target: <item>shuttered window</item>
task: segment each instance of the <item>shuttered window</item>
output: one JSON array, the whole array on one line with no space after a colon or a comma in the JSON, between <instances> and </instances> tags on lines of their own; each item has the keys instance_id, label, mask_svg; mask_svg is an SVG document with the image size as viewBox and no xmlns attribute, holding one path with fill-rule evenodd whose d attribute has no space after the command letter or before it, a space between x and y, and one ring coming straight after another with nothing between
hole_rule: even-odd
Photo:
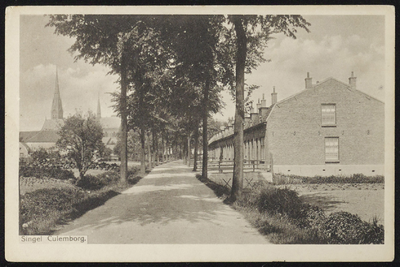
<instances>
[{"instance_id":1,"label":"shuttered window","mask_svg":"<svg viewBox=\"0 0 400 267\"><path fill-rule=\"evenodd\" d=\"M337 137L326 137L325 140L325 161L328 162L338 162L339 160L339 138Z\"/></svg>"},{"instance_id":2,"label":"shuttered window","mask_svg":"<svg viewBox=\"0 0 400 267\"><path fill-rule=\"evenodd\" d=\"M336 124L336 105L334 104L323 104L321 105L322 117L322 126L335 126Z\"/></svg>"}]
</instances>

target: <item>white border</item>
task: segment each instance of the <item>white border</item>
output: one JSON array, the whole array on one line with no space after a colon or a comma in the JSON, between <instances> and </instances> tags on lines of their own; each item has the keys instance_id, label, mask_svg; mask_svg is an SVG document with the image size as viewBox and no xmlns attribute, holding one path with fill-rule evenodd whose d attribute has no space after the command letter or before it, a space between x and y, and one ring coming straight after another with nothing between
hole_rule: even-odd
<instances>
[{"instance_id":1,"label":"white border","mask_svg":"<svg viewBox=\"0 0 400 267\"><path fill-rule=\"evenodd\" d=\"M7 7L6 12L6 49L5 132L5 165L6 177L5 197L6 201L5 212L5 252L6 260L22 262L72 262L162 262L247 261L385 261L391 261L394 257L394 106L394 64L395 10L393 6L195 6L160 6L156 7L136 6L126 6L122 7L112 6L26 6L22 7ZM386 64L385 93L385 145L385 245L380 245L81 245L77 246L71 245L20 244L18 236L18 161L19 105L19 19L20 15L61 14L79 14L77 13L98 14L235 14L272 14L333 15L385 15L385 60Z\"/></svg>"}]
</instances>

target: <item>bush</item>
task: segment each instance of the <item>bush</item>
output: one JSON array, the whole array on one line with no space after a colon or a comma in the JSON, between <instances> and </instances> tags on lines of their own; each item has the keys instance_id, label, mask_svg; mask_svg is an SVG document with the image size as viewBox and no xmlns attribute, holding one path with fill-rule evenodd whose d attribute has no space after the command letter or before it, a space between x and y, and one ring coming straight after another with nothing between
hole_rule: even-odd
<instances>
[{"instance_id":1,"label":"bush","mask_svg":"<svg viewBox=\"0 0 400 267\"><path fill-rule=\"evenodd\" d=\"M62 189L54 188L49 189L41 189L28 193L21 197L20 218L20 226L22 226L22 234L45 234L49 229L49 227L55 223L61 215L70 211L72 205L79 199L84 197L84 192L71 188L66 188Z\"/></svg>"},{"instance_id":2,"label":"bush","mask_svg":"<svg viewBox=\"0 0 400 267\"><path fill-rule=\"evenodd\" d=\"M335 175L329 176L320 176L308 177L293 175L274 174L274 184L278 185L285 184L296 184L300 183L311 184L339 183L343 184L344 183L384 183L384 176L380 175L372 176L367 176L363 174L359 173L360 174L355 174L348 176L333 176Z\"/></svg>"},{"instance_id":3,"label":"bush","mask_svg":"<svg viewBox=\"0 0 400 267\"><path fill-rule=\"evenodd\" d=\"M297 220L296 223L298 227L305 228L318 229L324 222L326 219L325 213L320 207L311 205L309 204L302 204L302 208L301 215Z\"/></svg>"},{"instance_id":4,"label":"bush","mask_svg":"<svg viewBox=\"0 0 400 267\"><path fill-rule=\"evenodd\" d=\"M366 223L365 229L365 233L360 243L363 244L383 244L384 242L384 230L383 225L379 225L377 224L377 220L375 220L371 223Z\"/></svg>"},{"instance_id":5,"label":"bush","mask_svg":"<svg viewBox=\"0 0 400 267\"><path fill-rule=\"evenodd\" d=\"M384 229L382 225L378 225L376 217L372 223L364 222L356 215L351 214L347 212L337 212L326 216L324 211L319 207L304 203L295 191L287 188L281 189L269 186L262 182L254 183L252 190L243 191L241 198L236 200L231 206L244 214L246 219L273 243L284 244L383 244L384 240ZM200 176L195 176L209 187L218 195L219 191L226 191L225 187ZM361 176L357 179L367 181L367 178Z\"/></svg>"},{"instance_id":6,"label":"bush","mask_svg":"<svg viewBox=\"0 0 400 267\"><path fill-rule=\"evenodd\" d=\"M76 185L86 190L98 190L106 186L118 183L120 180L120 174L117 172L113 171L109 171L104 173L103 173L96 176L90 175L85 175L82 179L78 180L77 184ZM128 170L128 176L130 172Z\"/></svg>"},{"instance_id":7,"label":"bush","mask_svg":"<svg viewBox=\"0 0 400 267\"><path fill-rule=\"evenodd\" d=\"M296 191L286 188L282 189L271 187L267 187L261 191L259 198L258 205L258 209L261 213L265 211L274 214L278 213L287 215L291 218L300 218L302 214L302 202L298 195Z\"/></svg>"},{"instance_id":8,"label":"bush","mask_svg":"<svg viewBox=\"0 0 400 267\"><path fill-rule=\"evenodd\" d=\"M367 222L362 221L359 216L346 212L342 211L330 214L321 226L322 233L327 240L327 244L368 244L372 243L377 244L382 244L384 239L384 231L382 225L377 225L376 221L371 224Z\"/></svg>"},{"instance_id":9,"label":"bush","mask_svg":"<svg viewBox=\"0 0 400 267\"><path fill-rule=\"evenodd\" d=\"M20 163L19 168L19 176L28 177L44 178L45 177L58 179L62 180L75 179L73 172L70 170L66 170L59 167L51 166L42 166L38 164L32 163L26 164Z\"/></svg>"}]
</instances>

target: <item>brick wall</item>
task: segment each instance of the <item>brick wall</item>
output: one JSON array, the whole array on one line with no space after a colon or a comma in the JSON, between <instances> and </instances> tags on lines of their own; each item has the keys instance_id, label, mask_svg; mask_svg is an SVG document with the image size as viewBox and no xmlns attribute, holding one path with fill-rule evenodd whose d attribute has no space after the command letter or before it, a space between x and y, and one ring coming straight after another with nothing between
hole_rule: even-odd
<instances>
[{"instance_id":1,"label":"brick wall","mask_svg":"<svg viewBox=\"0 0 400 267\"><path fill-rule=\"evenodd\" d=\"M329 79L309 89L305 89L300 93L275 105L267 123L266 153L267 161L271 161L271 153L274 165L384 165L384 103L355 90L350 90L348 86L334 79ZM339 163L325 163L325 137L339 137ZM325 127L321 125L321 107L322 103L336 103L336 127Z\"/></svg>"}]
</instances>

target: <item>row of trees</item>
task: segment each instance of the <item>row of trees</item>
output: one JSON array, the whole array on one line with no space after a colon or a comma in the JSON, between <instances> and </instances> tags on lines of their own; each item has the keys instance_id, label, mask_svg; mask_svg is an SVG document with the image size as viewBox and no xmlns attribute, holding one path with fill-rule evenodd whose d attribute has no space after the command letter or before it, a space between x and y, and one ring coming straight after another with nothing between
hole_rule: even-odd
<instances>
[{"instance_id":1,"label":"row of trees","mask_svg":"<svg viewBox=\"0 0 400 267\"><path fill-rule=\"evenodd\" d=\"M236 102L236 108L234 120L234 155L235 159L231 200L235 200L241 193L243 182L243 130L245 99L245 91L250 92L256 86L245 84L245 73L249 73L261 63L265 61L263 51L272 34L281 32L294 39L296 30L301 28L307 31L310 24L299 15L198 15L194 16L176 15L149 16L145 15L50 15L48 26L55 27L55 33L75 38L75 43L70 47L70 52L76 52L75 60L82 59L93 64L104 64L110 67L112 73L118 75L120 90L114 94L115 108L121 118L121 181L125 183L127 171L127 139L129 130L133 130L140 135L142 172L144 172L144 160L146 135L155 140L166 138L173 132L183 133L189 139L193 135L196 144L199 139L199 129L202 129L203 155L202 176L207 177L208 120L211 114L216 112L223 106L218 94L223 90L230 90Z\"/></svg>"}]
</instances>

